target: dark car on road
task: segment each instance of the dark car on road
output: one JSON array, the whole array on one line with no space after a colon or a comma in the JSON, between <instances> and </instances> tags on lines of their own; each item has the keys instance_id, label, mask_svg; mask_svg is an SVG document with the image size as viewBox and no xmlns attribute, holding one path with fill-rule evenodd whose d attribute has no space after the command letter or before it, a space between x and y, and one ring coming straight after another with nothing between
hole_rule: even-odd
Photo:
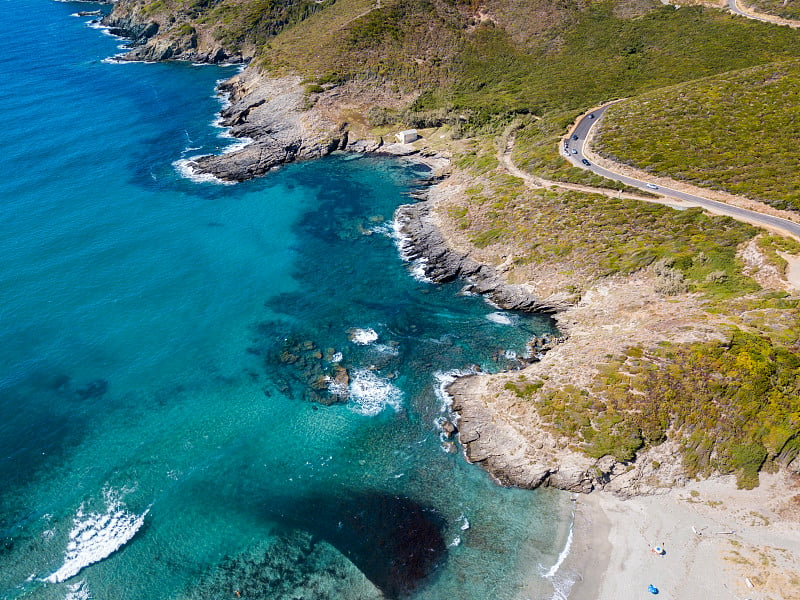
<instances>
[{"instance_id":1,"label":"dark car on road","mask_svg":"<svg viewBox=\"0 0 800 600\"><path fill-rule=\"evenodd\" d=\"M584 164L586 166L590 166L591 163L586 159L585 158L581 160L582 164Z\"/></svg>"},{"instance_id":2,"label":"dark car on road","mask_svg":"<svg viewBox=\"0 0 800 600\"><path fill-rule=\"evenodd\" d=\"M578 140L578 136L574 134L572 135L572 139L576 141Z\"/></svg>"}]
</instances>

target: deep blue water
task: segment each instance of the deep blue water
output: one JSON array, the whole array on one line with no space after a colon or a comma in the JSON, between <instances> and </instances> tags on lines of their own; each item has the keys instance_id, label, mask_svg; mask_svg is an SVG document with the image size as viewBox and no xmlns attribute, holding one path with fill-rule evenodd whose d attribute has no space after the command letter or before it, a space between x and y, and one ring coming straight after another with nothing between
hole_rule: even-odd
<instances>
[{"instance_id":1,"label":"deep blue water","mask_svg":"<svg viewBox=\"0 0 800 600\"><path fill-rule=\"evenodd\" d=\"M112 599L213 598L374 598L376 584L387 597L497 599L552 597L552 583L542 578L562 549L569 512L562 494L502 489L443 445L435 422L445 411L437 390L444 373L479 365L488 370L510 366L505 353L523 352L527 338L552 328L548 319L499 312L478 298L459 295L459 284L436 286L413 279L392 238L391 218L420 169L399 161L340 157L289 166L259 180L233 186L194 182L181 176L174 163L193 154L220 150L230 144L211 123L220 107L214 84L235 70L182 64L115 64L105 61L121 43L70 14L94 5L40 0L0 0L0 101L3 106L0 247L0 598ZM339 384L346 401L332 404L331 379L346 372Z\"/></svg>"}]
</instances>

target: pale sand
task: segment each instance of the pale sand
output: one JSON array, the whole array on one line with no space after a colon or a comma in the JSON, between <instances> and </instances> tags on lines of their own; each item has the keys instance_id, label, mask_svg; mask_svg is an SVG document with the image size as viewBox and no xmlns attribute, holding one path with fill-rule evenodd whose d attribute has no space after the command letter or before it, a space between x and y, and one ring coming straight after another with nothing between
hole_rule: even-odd
<instances>
[{"instance_id":1,"label":"pale sand","mask_svg":"<svg viewBox=\"0 0 800 600\"><path fill-rule=\"evenodd\" d=\"M693 600L800 600L800 480L780 475L762 475L760 488L751 491L737 490L732 477L695 482L661 495L622 499L600 492L578 497L572 554L564 564L565 571L576 573L579 580L572 589L568 600L624 600L650 597ZM657 597L648 593L649 583L660 589ZM666 554L657 556L651 549L662 545Z\"/></svg>"},{"instance_id":2,"label":"pale sand","mask_svg":"<svg viewBox=\"0 0 800 600\"><path fill-rule=\"evenodd\" d=\"M786 279L795 289L800 289L800 256L796 255L792 255L781 251L780 255L787 261L788 265L786 272Z\"/></svg>"}]
</instances>

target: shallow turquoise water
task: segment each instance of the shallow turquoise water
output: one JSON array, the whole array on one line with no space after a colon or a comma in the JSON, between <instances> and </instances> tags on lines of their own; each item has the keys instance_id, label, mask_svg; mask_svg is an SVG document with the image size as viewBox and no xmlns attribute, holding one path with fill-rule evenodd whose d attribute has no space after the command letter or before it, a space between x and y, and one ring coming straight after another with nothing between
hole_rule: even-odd
<instances>
[{"instance_id":1,"label":"shallow turquoise water","mask_svg":"<svg viewBox=\"0 0 800 600\"><path fill-rule=\"evenodd\" d=\"M482 471L443 449L436 423L444 409L436 391L444 373L478 364L489 370L511 365L531 334L552 330L548 319L499 312L478 298L458 295L459 285L435 286L415 280L400 259L391 232L391 215L419 174L412 165L388 160L335 158L289 166L260 180L228 187L181 178L174 161L230 145L211 124L220 105L213 86L234 70L178 64L108 64L120 42L68 15L90 4L0 0L0 20L8 33L0 39L0 90L5 116L3 172L0 181L0 545L0 597L134 599L247 597L374 598L362 572L389 597L503 599L552 596L552 585L541 578L560 552L569 514L562 495L498 488ZM330 405L329 378L336 372L348 372L346 401Z\"/></svg>"}]
</instances>

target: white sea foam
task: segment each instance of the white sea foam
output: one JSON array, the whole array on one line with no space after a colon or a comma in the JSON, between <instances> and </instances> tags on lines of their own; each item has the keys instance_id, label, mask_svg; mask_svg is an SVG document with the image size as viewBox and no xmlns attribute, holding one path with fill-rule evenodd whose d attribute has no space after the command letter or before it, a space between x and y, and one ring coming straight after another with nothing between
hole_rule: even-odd
<instances>
[{"instance_id":1,"label":"white sea foam","mask_svg":"<svg viewBox=\"0 0 800 600\"><path fill-rule=\"evenodd\" d=\"M400 224L396 217L392 222L392 237L402 260L410 264L410 273L414 279L427 283L433 283L433 280L426 276L426 269L428 262L427 258L423 257L412 259L414 247L410 239L400 231Z\"/></svg>"},{"instance_id":2,"label":"white sea foam","mask_svg":"<svg viewBox=\"0 0 800 600\"><path fill-rule=\"evenodd\" d=\"M340 398L346 398L350 395L350 390L347 385L332 378L326 377L328 384L328 390L331 394Z\"/></svg>"},{"instance_id":3,"label":"white sea foam","mask_svg":"<svg viewBox=\"0 0 800 600\"><path fill-rule=\"evenodd\" d=\"M548 579L552 582L554 590L552 600L568 600L571 589L576 580L574 576L570 576L559 572L570 552L573 539L574 516L574 509L570 518L570 523L569 530L566 542L555 563L543 574L543 578Z\"/></svg>"},{"instance_id":4,"label":"white sea foam","mask_svg":"<svg viewBox=\"0 0 800 600\"><path fill-rule=\"evenodd\" d=\"M348 331L350 341L358 345L368 345L374 342L378 339L378 334L372 328L353 328Z\"/></svg>"},{"instance_id":5,"label":"white sea foam","mask_svg":"<svg viewBox=\"0 0 800 600\"><path fill-rule=\"evenodd\" d=\"M84 503L79 507L73 520L73 528L70 533L63 564L58 570L44 580L56 583L65 581L78 574L83 568L106 558L132 539L144 522L145 517L149 511L149 507L140 516L127 511L112 490L106 490L104 497L106 506L105 513L85 512Z\"/></svg>"},{"instance_id":6,"label":"white sea foam","mask_svg":"<svg viewBox=\"0 0 800 600\"><path fill-rule=\"evenodd\" d=\"M86 23L89 28L101 31L103 34L116 39L127 39L122 36L117 35L110 32L110 28L107 26L102 24L100 20L92 20Z\"/></svg>"},{"instance_id":7,"label":"white sea foam","mask_svg":"<svg viewBox=\"0 0 800 600\"><path fill-rule=\"evenodd\" d=\"M388 222L376 225L368 230L376 234L382 235L386 237L394 239L394 230L391 222Z\"/></svg>"},{"instance_id":8,"label":"white sea foam","mask_svg":"<svg viewBox=\"0 0 800 600\"><path fill-rule=\"evenodd\" d=\"M509 325L509 326L514 324L514 320L511 315L503 312L494 312L486 315L486 318L490 321L497 324L505 325Z\"/></svg>"},{"instance_id":9,"label":"white sea foam","mask_svg":"<svg viewBox=\"0 0 800 600\"><path fill-rule=\"evenodd\" d=\"M84 579L76 583L68 585L68 590L64 600L89 600L93 597L87 588Z\"/></svg>"},{"instance_id":10,"label":"white sea foam","mask_svg":"<svg viewBox=\"0 0 800 600\"><path fill-rule=\"evenodd\" d=\"M253 139L248 137L236 138L229 134L228 136L220 135L220 137L228 138L237 140L236 142L229 145L222 150L222 154L228 154L236 152L241 150L250 145L253 141Z\"/></svg>"},{"instance_id":11,"label":"white sea foam","mask_svg":"<svg viewBox=\"0 0 800 600\"><path fill-rule=\"evenodd\" d=\"M476 373L472 370L451 370L449 371L438 371L433 374L436 384L434 388L435 395L440 402L441 411L449 414L452 403L452 397L447 393L446 388L460 377Z\"/></svg>"},{"instance_id":12,"label":"white sea foam","mask_svg":"<svg viewBox=\"0 0 800 600\"><path fill-rule=\"evenodd\" d=\"M236 142L228 146L222 150L222 154L227 154L239 151L251 144L254 140L248 137L237 137L232 134L230 128L223 124L224 118L222 113L232 105L229 92L224 92L220 91L215 96L220 103L220 111L211 123L211 126L221 130L217 135L218 138L236 140ZM218 88L226 79L221 79L216 82Z\"/></svg>"},{"instance_id":13,"label":"white sea foam","mask_svg":"<svg viewBox=\"0 0 800 600\"><path fill-rule=\"evenodd\" d=\"M366 369L354 371L351 378L349 391L353 410L358 413L367 416L373 416L382 412L388 405L397 410L401 407L402 392L387 379L381 377L374 372Z\"/></svg>"},{"instance_id":14,"label":"white sea foam","mask_svg":"<svg viewBox=\"0 0 800 600\"><path fill-rule=\"evenodd\" d=\"M451 542L448 546L449 547L456 547L460 545L461 544L461 540L460 536L455 536Z\"/></svg>"},{"instance_id":15,"label":"white sea foam","mask_svg":"<svg viewBox=\"0 0 800 600\"><path fill-rule=\"evenodd\" d=\"M459 518L462 522L460 528L463 532L469 529L471 525L466 516L462 514Z\"/></svg>"},{"instance_id":16,"label":"white sea foam","mask_svg":"<svg viewBox=\"0 0 800 600\"><path fill-rule=\"evenodd\" d=\"M393 356L399 356L399 350L398 346L394 345L384 344L377 344L373 347L376 351L386 355Z\"/></svg>"},{"instance_id":17,"label":"white sea foam","mask_svg":"<svg viewBox=\"0 0 800 600\"><path fill-rule=\"evenodd\" d=\"M197 183L213 183L223 185L234 185L235 182L226 181L216 177L209 173L201 173L189 164L200 156L195 156L190 158L180 159L172 163L178 173L183 177Z\"/></svg>"},{"instance_id":18,"label":"white sea foam","mask_svg":"<svg viewBox=\"0 0 800 600\"><path fill-rule=\"evenodd\" d=\"M557 573L570 552L573 538L573 529L574 515L573 515L570 526L567 539L563 548L553 566L544 574L544 578L552 579Z\"/></svg>"},{"instance_id":19,"label":"white sea foam","mask_svg":"<svg viewBox=\"0 0 800 600\"><path fill-rule=\"evenodd\" d=\"M127 54L125 53L121 53L110 57L108 57L101 60L102 63L109 64L119 65L124 64L147 64L147 61L128 60L121 58Z\"/></svg>"}]
</instances>

